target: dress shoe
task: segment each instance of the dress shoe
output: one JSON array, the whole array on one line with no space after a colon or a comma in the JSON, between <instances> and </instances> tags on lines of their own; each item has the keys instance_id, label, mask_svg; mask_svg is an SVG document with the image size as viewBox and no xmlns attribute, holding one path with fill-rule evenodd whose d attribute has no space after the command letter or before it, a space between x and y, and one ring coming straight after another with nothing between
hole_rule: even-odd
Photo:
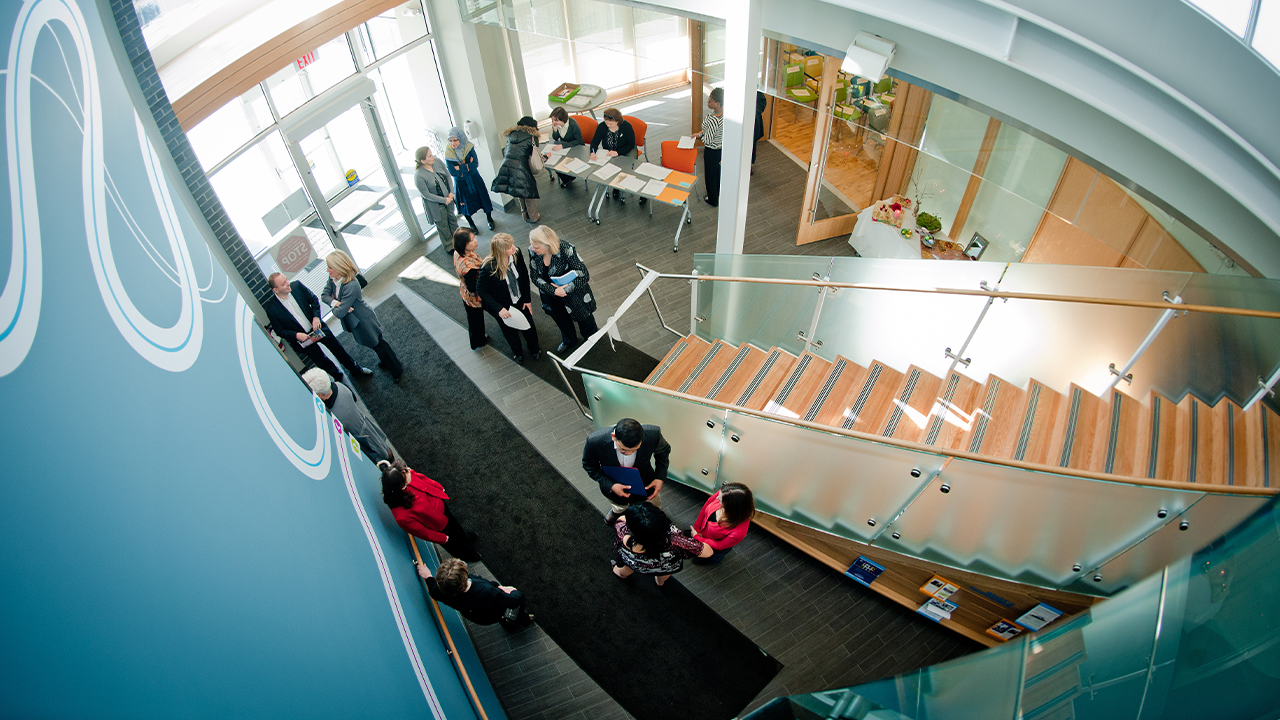
<instances>
[{"instance_id":1,"label":"dress shoe","mask_svg":"<svg viewBox=\"0 0 1280 720\"><path fill-rule=\"evenodd\" d=\"M563 354L569 350L571 346L567 343L563 342L557 346L556 351L557 354Z\"/></svg>"},{"instance_id":2,"label":"dress shoe","mask_svg":"<svg viewBox=\"0 0 1280 720\"><path fill-rule=\"evenodd\" d=\"M491 231L496 229L496 226L494 220L490 217L488 220L488 227Z\"/></svg>"},{"instance_id":3,"label":"dress shoe","mask_svg":"<svg viewBox=\"0 0 1280 720\"><path fill-rule=\"evenodd\" d=\"M518 364L524 365L524 359L523 355L514 355L513 360Z\"/></svg>"},{"instance_id":4,"label":"dress shoe","mask_svg":"<svg viewBox=\"0 0 1280 720\"><path fill-rule=\"evenodd\" d=\"M541 351L539 350L540 351L535 351L531 353L531 359L535 361L539 360L541 356Z\"/></svg>"},{"instance_id":5,"label":"dress shoe","mask_svg":"<svg viewBox=\"0 0 1280 720\"><path fill-rule=\"evenodd\" d=\"M718 201L712 201L709 196L708 197L704 197L704 201L709 205L713 207L718 207Z\"/></svg>"},{"instance_id":6,"label":"dress shoe","mask_svg":"<svg viewBox=\"0 0 1280 720\"><path fill-rule=\"evenodd\" d=\"M360 366L356 366L352 372L356 375L366 377L373 375L373 371L366 367Z\"/></svg>"},{"instance_id":7,"label":"dress shoe","mask_svg":"<svg viewBox=\"0 0 1280 720\"><path fill-rule=\"evenodd\" d=\"M644 206L647 202L647 198L643 197L642 196L639 200L639 205Z\"/></svg>"}]
</instances>

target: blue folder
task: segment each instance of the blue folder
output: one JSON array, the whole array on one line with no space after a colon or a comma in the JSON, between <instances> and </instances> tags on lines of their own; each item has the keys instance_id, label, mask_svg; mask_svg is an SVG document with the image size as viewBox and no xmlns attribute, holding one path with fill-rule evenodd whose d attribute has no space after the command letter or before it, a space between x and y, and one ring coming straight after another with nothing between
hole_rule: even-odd
<instances>
[{"instance_id":1,"label":"blue folder","mask_svg":"<svg viewBox=\"0 0 1280 720\"><path fill-rule=\"evenodd\" d=\"M601 469L607 476L616 483L620 483L627 487L628 492L633 496L647 497L648 493L638 470L634 468L627 468L619 466L605 466Z\"/></svg>"}]
</instances>

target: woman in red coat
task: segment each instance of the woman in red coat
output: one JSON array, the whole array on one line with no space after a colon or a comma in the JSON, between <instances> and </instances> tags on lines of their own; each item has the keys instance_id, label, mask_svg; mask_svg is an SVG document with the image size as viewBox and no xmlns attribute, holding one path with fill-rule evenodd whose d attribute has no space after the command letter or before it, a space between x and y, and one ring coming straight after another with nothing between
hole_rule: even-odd
<instances>
[{"instance_id":1,"label":"woman in red coat","mask_svg":"<svg viewBox=\"0 0 1280 720\"><path fill-rule=\"evenodd\" d=\"M411 535L442 545L450 555L467 562L479 561L481 556L474 546L479 535L464 529L453 515L445 502L449 498L441 484L409 468L401 462L392 463L383 461L378 464L382 471L383 499L390 509L398 525Z\"/></svg>"},{"instance_id":2,"label":"woman in red coat","mask_svg":"<svg viewBox=\"0 0 1280 720\"><path fill-rule=\"evenodd\" d=\"M748 487L740 483L726 483L714 494L704 504L692 529L694 538L707 544L715 551L709 558L695 558L694 564L716 564L722 561L724 555L744 539L755 511L753 495Z\"/></svg>"}]
</instances>

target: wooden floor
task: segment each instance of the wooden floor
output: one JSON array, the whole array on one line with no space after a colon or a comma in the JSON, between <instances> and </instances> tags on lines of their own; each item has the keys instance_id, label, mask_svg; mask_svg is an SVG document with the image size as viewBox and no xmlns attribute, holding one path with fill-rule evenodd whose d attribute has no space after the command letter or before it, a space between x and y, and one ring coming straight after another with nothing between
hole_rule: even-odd
<instances>
[{"instance_id":1,"label":"wooden floor","mask_svg":"<svg viewBox=\"0 0 1280 720\"><path fill-rule=\"evenodd\" d=\"M829 141L824 181L836 190L855 206L854 211L860 210L879 198L872 197L883 146L876 146L877 134L869 131L853 132L840 120L834 120L832 136ZM809 163L813 145L815 112L811 109L774 99L778 106L772 126L772 138L803 163ZM835 214L821 205L819 220L823 218L822 210L826 210L831 217Z\"/></svg>"},{"instance_id":2,"label":"wooden floor","mask_svg":"<svg viewBox=\"0 0 1280 720\"><path fill-rule=\"evenodd\" d=\"M926 666L975 651L981 648L853 582L757 528L716 568L690 566L676 578L786 667L751 705L751 710L778 696L843 687ZM623 205L606 201L600 227L585 221L586 195L581 184L563 191L543 177L539 181L543 222L577 247L589 270L598 302L597 321L608 319L640 279L635 262L664 272L689 273L695 252L714 252L717 210L696 199L691 206L694 221L682 235L680 253L670 251L677 218L673 208L658 205L653 212L630 201ZM581 444L591 425L564 395L490 347L470 351L465 330L414 295L387 273L372 282L365 295L373 302L392 293L400 297L439 344L564 476L603 512L604 499L580 468ZM498 628L467 625L489 677L511 718L623 718L628 717L537 627L512 635ZM777 148L762 142L750 190L745 252L754 254L854 256L844 238L795 247L804 183L804 170ZM658 142L687 132L690 110L687 90L644 99L661 103L636 111L620 108L649 122L650 161L658 162ZM678 338L661 327L647 299L618 323L623 340L655 357L663 357ZM689 285L682 281L661 281L652 287L659 307L672 327L689 327ZM667 511L681 527L691 524L705 496L671 482L664 492ZM512 213L494 213L501 231L511 232L523 248L529 227ZM480 239L483 252L492 233L485 230Z\"/></svg>"}]
</instances>

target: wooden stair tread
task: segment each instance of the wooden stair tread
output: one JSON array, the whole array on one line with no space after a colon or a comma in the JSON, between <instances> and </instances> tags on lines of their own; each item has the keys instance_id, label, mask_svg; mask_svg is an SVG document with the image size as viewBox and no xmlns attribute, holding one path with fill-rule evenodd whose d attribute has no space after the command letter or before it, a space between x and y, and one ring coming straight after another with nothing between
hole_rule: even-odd
<instances>
[{"instance_id":1,"label":"wooden stair tread","mask_svg":"<svg viewBox=\"0 0 1280 720\"><path fill-rule=\"evenodd\" d=\"M680 385L677 390L681 392L702 397L713 387L736 356L738 348L721 340L717 339L712 345L699 363Z\"/></svg>"},{"instance_id":2,"label":"wooden stair tread","mask_svg":"<svg viewBox=\"0 0 1280 720\"><path fill-rule=\"evenodd\" d=\"M844 399L855 386L860 387L865 380L867 369L841 356L837 356L818 393L809 405L801 419L822 424L839 426L842 413L846 409L840 405Z\"/></svg>"},{"instance_id":3,"label":"wooden stair tread","mask_svg":"<svg viewBox=\"0 0 1280 720\"><path fill-rule=\"evenodd\" d=\"M1220 418L1225 426L1226 416L1219 418L1226 408L1225 404L1219 403L1222 410L1216 411L1198 398L1189 393L1177 404L1178 414L1175 429L1176 454L1174 458L1172 479L1187 482L1226 484L1226 458L1228 450L1225 439L1225 427L1218 428Z\"/></svg>"},{"instance_id":4,"label":"wooden stair tread","mask_svg":"<svg viewBox=\"0 0 1280 720\"><path fill-rule=\"evenodd\" d=\"M1064 399L1066 405L1063 420L1066 424L1061 430L1060 451L1054 463L1059 467L1086 470L1098 468L1105 464L1105 455L1110 426L1110 408L1097 396L1072 382ZM1106 421L1100 424L1099 417L1106 409Z\"/></svg>"},{"instance_id":5,"label":"wooden stair tread","mask_svg":"<svg viewBox=\"0 0 1280 720\"><path fill-rule=\"evenodd\" d=\"M743 343L734 354L729 363L710 387L697 393L708 399L729 403L737 399L770 354L748 343Z\"/></svg>"},{"instance_id":6,"label":"wooden stair tread","mask_svg":"<svg viewBox=\"0 0 1280 720\"><path fill-rule=\"evenodd\" d=\"M1175 455L1177 450L1175 443L1178 417L1178 407L1167 398L1153 391L1148 396L1146 404L1148 408L1146 427L1140 430L1145 440L1144 451L1139 458L1141 462L1135 475L1151 479L1173 480L1174 476Z\"/></svg>"},{"instance_id":7,"label":"wooden stair tread","mask_svg":"<svg viewBox=\"0 0 1280 720\"><path fill-rule=\"evenodd\" d=\"M1262 402L1258 402L1246 412L1232 402L1230 418L1234 433L1232 445L1234 472L1232 473L1231 484L1248 487L1263 487L1266 480L1266 471L1264 466L1266 459L1263 426L1266 421L1266 415L1273 415Z\"/></svg>"},{"instance_id":8,"label":"wooden stair tread","mask_svg":"<svg viewBox=\"0 0 1280 720\"><path fill-rule=\"evenodd\" d=\"M711 348L711 344L695 336L691 335L681 340L685 345L685 350L676 356L661 375L656 377L650 384L670 390L677 390ZM663 367L664 361L655 372Z\"/></svg>"},{"instance_id":9,"label":"wooden stair tread","mask_svg":"<svg viewBox=\"0 0 1280 720\"><path fill-rule=\"evenodd\" d=\"M1260 425L1263 431L1264 459L1263 487L1275 487L1280 484L1280 416L1265 407L1262 421Z\"/></svg>"},{"instance_id":10,"label":"wooden stair tread","mask_svg":"<svg viewBox=\"0 0 1280 720\"><path fill-rule=\"evenodd\" d=\"M1017 445L1025 403L1026 390L992 374L979 390L975 404L974 420L959 447L967 451L1005 458L1012 457Z\"/></svg>"},{"instance_id":11,"label":"wooden stair tread","mask_svg":"<svg viewBox=\"0 0 1280 720\"><path fill-rule=\"evenodd\" d=\"M773 347L759 369L754 374L737 398L724 401L753 410L762 410L772 397L776 389L788 375L797 358L786 351L779 348Z\"/></svg>"},{"instance_id":12,"label":"wooden stair tread","mask_svg":"<svg viewBox=\"0 0 1280 720\"><path fill-rule=\"evenodd\" d=\"M976 417L976 410L979 406L982 384L953 370L943 381L933 409L933 414L923 441L927 444L954 449L960 448Z\"/></svg>"},{"instance_id":13,"label":"wooden stair tread","mask_svg":"<svg viewBox=\"0 0 1280 720\"><path fill-rule=\"evenodd\" d=\"M931 415L936 405L936 400L942 385L942 379L912 364L907 370L894 394L890 411L879 431L882 436L913 442L921 442L926 435Z\"/></svg>"},{"instance_id":14,"label":"wooden stair tread","mask_svg":"<svg viewBox=\"0 0 1280 720\"><path fill-rule=\"evenodd\" d=\"M688 348L688 344L685 338L681 338L673 346L649 375L645 378L644 383L652 385L668 371L670 367Z\"/></svg>"},{"instance_id":15,"label":"wooden stair tread","mask_svg":"<svg viewBox=\"0 0 1280 720\"><path fill-rule=\"evenodd\" d=\"M1149 407L1119 390L1112 390L1109 408L1100 413L1100 419L1104 418L1109 425L1107 447L1100 472L1144 478L1147 466L1144 450L1149 445L1149 437L1144 437L1144 429L1149 433Z\"/></svg>"},{"instance_id":16,"label":"wooden stair tread","mask_svg":"<svg viewBox=\"0 0 1280 720\"><path fill-rule=\"evenodd\" d=\"M778 387L763 409L767 412L794 419L799 418L806 412L811 401L821 389L823 381L834 364L807 351L799 356L787 376Z\"/></svg>"},{"instance_id":17,"label":"wooden stair tread","mask_svg":"<svg viewBox=\"0 0 1280 720\"><path fill-rule=\"evenodd\" d=\"M873 361L857 383L851 385L848 393L832 409L832 418L823 424L861 432L874 433L880 428L893 405L894 394L901 381L903 374L877 361Z\"/></svg>"},{"instance_id":18,"label":"wooden stair tread","mask_svg":"<svg viewBox=\"0 0 1280 720\"><path fill-rule=\"evenodd\" d=\"M1022 420L1017 444L1012 455L1013 459L1039 464L1056 464L1061 448L1067 405L1062 394L1055 391L1033 378L1028 385Z\"/></svg>"}]
</instances>

